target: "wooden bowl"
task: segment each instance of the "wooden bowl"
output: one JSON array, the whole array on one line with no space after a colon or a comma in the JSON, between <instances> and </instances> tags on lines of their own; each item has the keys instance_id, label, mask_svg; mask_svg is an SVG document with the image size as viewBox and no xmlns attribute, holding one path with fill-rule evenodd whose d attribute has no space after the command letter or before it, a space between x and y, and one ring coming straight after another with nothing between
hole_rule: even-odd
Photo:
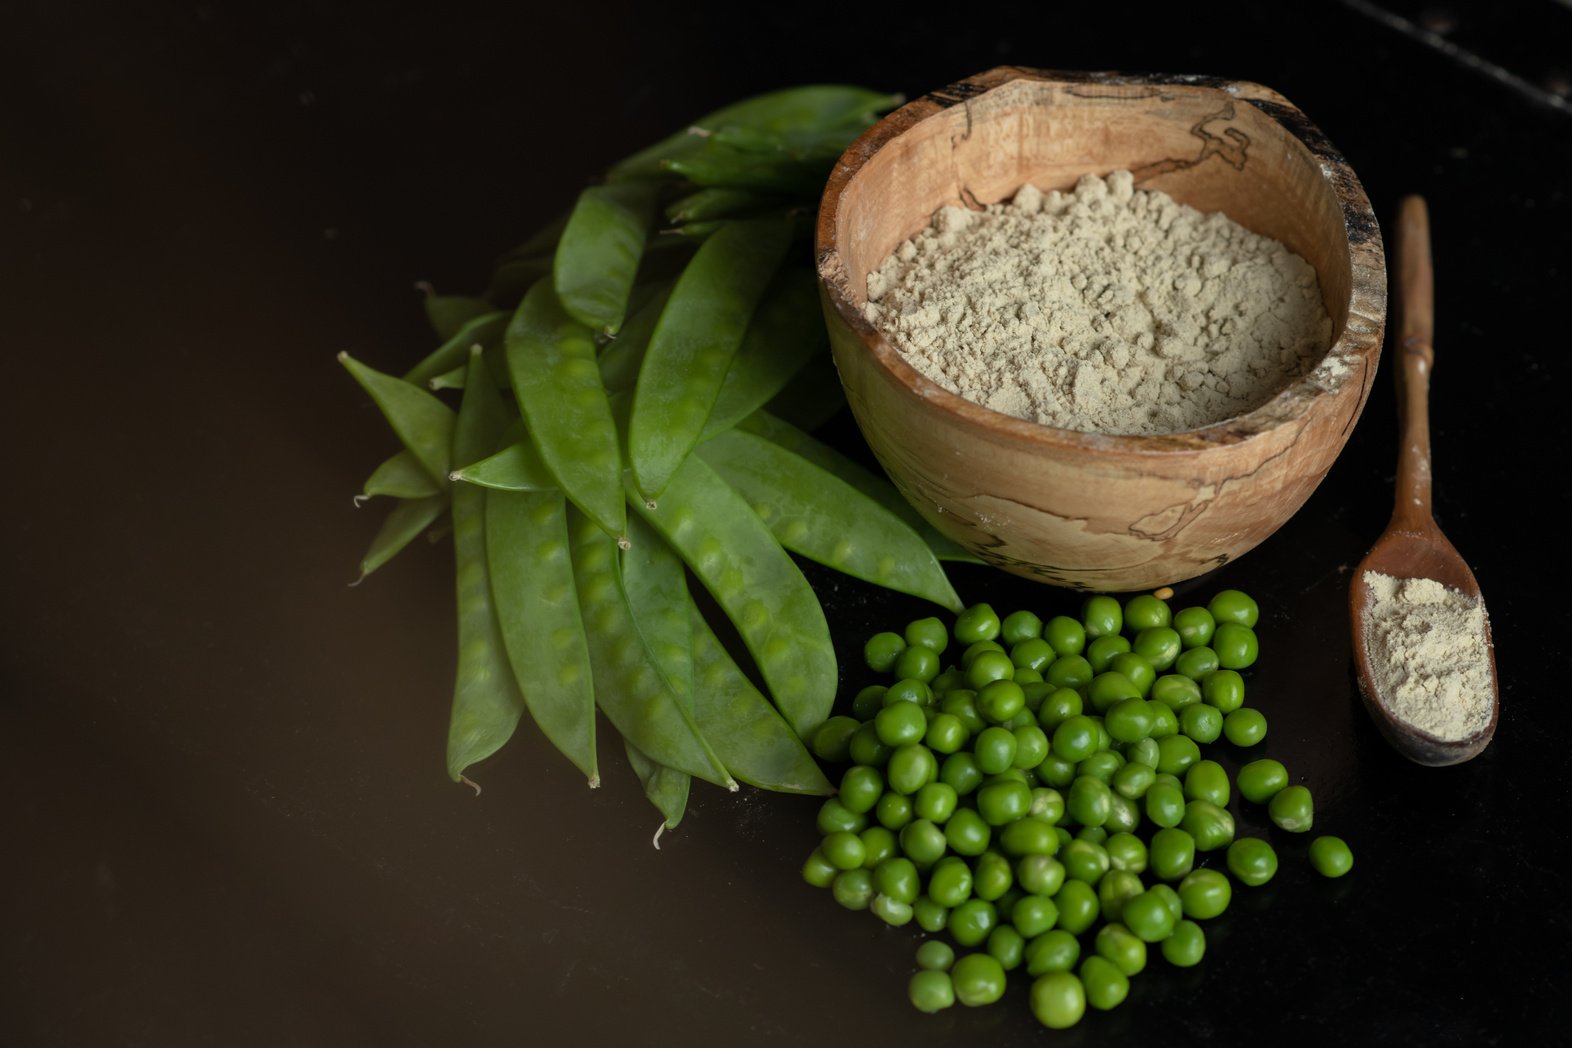
<instances>
[{"instance_id":1,"label":"wooden bowl","mask_svg":"<svg viewBox=\"0 0 1572 1048\"><path fill-rule=\"evenodd\" d=\"M1141 590L1198 576L1250 550L1274 532L1303 504L1331 466L1360 414L1378 363L1385 316L1385 271L1380 230L1353 171L1314 126L1282 96L1258 84L1201 78L1050 72L1004 66L935 92L892 112L847 149L830 177L817 223L818 268L835 361L857 423L876 456L908 500L940 531L1000 568L1057 585L1096 590ZM1137 188L1160 190L1202 211L1220 211L1252 231L1278 239L1314 266L1333 327L1333 344L1319 365L1252 412L1204 428L1171 435L1118 436L1062 430L997 413L951 393L915 370L864 317L867 274L946 205L982 206L1011 197L1022 184L1068 191L1082 174L1132 170Z\"/></svg>"}]
</instances>

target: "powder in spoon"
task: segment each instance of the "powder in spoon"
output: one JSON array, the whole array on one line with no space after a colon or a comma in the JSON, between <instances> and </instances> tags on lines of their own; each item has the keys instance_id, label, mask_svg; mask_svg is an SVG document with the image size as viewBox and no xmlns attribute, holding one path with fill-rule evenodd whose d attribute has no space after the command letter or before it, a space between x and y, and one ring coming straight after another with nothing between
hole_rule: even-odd
<instances>
[{"instance_id":1,"label":"powder in spoon","mask_svg":"<svg viewBox=\"0 0 1572 1048\"><path fill-rule=\"evenodd\" d=\"M1117 170L1104 178L1086 175L1068 195L1023 185L1011 200L976 211L950 206L939 211L930 227L901 245L868 278L866 315L919 372L962 397L1004 414L1071 430L1123 434L1161 434L1195 429L1242 414L1263 404L1287 382L1311 369L1330 346L1331 328L1313 267L1275 240L1254 234L1220 213L1204 214L1159 192L1135 190L1131 173Z\"/></svg>"},{"instance_id":2,"label":"powder in spoon","mask_svg":"<svg viewBox=\"0 0 1572 1048\"><path fill-rule=\"evenodd\" d=\"M1371 597L1366 617L1366 646L1376 687L1392 715L1418 729L1445 741L1459 741L1473 735L1487 727L1493 710L1489 658L1485 640L1485 610L1482 602L1431 579L1403 579L1367 571L1363 577Z\"/></svg>"}]
</instances>

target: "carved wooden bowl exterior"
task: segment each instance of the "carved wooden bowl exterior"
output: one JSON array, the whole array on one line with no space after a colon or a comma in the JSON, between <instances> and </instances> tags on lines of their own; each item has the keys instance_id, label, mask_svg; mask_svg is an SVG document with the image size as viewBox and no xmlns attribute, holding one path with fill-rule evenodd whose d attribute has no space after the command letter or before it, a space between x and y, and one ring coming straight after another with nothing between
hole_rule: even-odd
<instances>
[{"instance_id":1,"label":"carved wooden bowl exterior","mask_svg":"<svg viewBox=\"0 0 1572 1048\"><path fill-rule=\"evenodd\" d=\"M1363 189L1342 157L1288 100L1260 85L1203 78L1057 73L1007 67L993 70L918 99L887 116L848 149L830 177L817 225L818 268L835 361L857 422L874 453L908 500L939 530L1001 569L1076 589L1137 590L1195 577L1243 554L1272 534L1307 500L1342 448L1363 407L1379 358L1385 315L1385 269L1380 231ZM1162 436L1112 436L1057 429L999 414L943 389L914 369L864 318L867 274L946 205L982 206L1008 198L1023 184L1068 191L1082 174L1132 170L1137 188L1162 191L1202 211L1219 211L1257 233L1278 239L1315 266L1335 340L1322 364L1254 411L1202 429Z\"/></svg>"}]
</instances>

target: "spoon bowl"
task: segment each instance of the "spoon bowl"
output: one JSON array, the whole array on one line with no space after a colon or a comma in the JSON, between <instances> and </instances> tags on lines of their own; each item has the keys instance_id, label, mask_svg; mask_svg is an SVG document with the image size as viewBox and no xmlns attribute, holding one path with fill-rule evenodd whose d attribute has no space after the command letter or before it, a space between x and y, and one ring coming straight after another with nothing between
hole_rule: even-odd
<instances>
[{"instance_id":1,"label":"spoon bowl","mask_svg":"<svg viewBox=\"0 0 1572 1048\"><path fill-rule=\"evenodd\" d=\"M1462 739L1445 739L1423 730L1395 715L1389 703L1380 695L1369 645L1369 615L1374 600L1365 576L1373 572L1399 579L1432 579L1483 605L1481 590L1469 566L1433 520L1431 508L1431 465L1428 423L1428 380L1433 361L1433 287L1427 213L1422 199L1410 196L1402 203L1397 232L1399 320L1396 358L1401 440L1394 511L1387 528L1354 571L1349 597L1354 657L1361 695L1379 732L1401 753L1421 765L1446 766L1469 760L1484 750L1494 736L1499 714L1499 691L1488 613L1483 620L1490 692L1490 717L1484 728Z\"/></svg>"}]
</instances>

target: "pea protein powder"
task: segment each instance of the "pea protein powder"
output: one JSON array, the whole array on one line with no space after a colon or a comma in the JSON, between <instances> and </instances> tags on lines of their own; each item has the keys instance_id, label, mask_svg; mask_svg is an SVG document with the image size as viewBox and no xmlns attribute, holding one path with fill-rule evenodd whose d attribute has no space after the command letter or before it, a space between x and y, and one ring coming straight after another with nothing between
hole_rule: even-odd
<instances>
[{"instance_id":1,"label":"pea protein powder","mask_svg":"<svg viewBox=\"0 0 1572 1048\"><path fill-rule=\"evenodd\" d=\"M1393 716L1440 739L1456 742L1474 735L1488 726L1492 708L1489 655L1485 642L1484 604L1433 579L1402 579L1367 571L1364 578L1371 596L1366 620L1366 648L1377 688Z\"/></svg>"},{"instance_id":2,"label":"pea protein powder","mask_svg":"<svg viewBox=\"0 0 1572 1048\"><path fill-rule=\"evenodd\" d=\"M1204 427L1259 407L1288 382L1313 368L1331 344L1331 327L1312 266L1276 241L1250 232L1219 213L1204 214L1159 192L1134 190L1132 174L1119 170L1105 177L1083 176L1069 195L1022 186L1011 201L976 211L950 206L939 211L930 227L899 246L868 278L866 316L914 367L941 386L993 411L1065 429L1114 434L1164 434Z\"/></svg>"}]
</instances>

